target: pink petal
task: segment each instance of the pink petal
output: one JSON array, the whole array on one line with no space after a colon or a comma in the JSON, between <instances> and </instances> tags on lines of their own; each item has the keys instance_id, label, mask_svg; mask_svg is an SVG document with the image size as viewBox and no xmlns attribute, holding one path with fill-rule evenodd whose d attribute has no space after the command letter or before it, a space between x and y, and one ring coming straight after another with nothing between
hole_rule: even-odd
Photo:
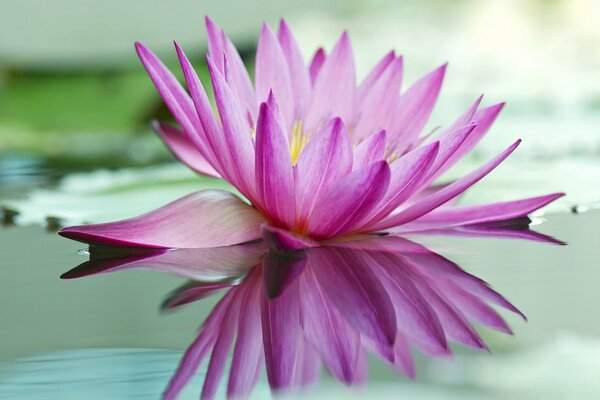
<instances>
[{"instance_id":1,"label":"pink petal","mask_svg":"<svg viewBox=\"0 0 600 400\"><path fill-rule=\"evenodd\" d=\"M319 243L305 236L289 231L284 230L267 224L262 224L261 229L263 240L269 250L281 253L289 253L314 247L319 245Z\"/></svg>"},{"instance_id":2,"label":"pink petal","mask_svg":"<svg viewBox=\"0 0 600 400\"><path fill-rule=\"evenodd\" d=\"M325 238L344 234L356 227L365 219L386 192L390 181L390 170L388 164L384 161L378 161L360 170L353 172L339 181L316 203L308 223L308 230L314 238Z\"/></svg>"},{"instance_id":3,"label":"pink petal","mask_svg":"<svg viewBox=\"0 0 600 400\"><path fill-rule=\"evenodd\" d=\"M308 269L302 276L302 305L301 310L303 331L307 340L311 342L330 371L339 380L348 384L354 382L360 346L360 335L352 328L348 324L332 305L323 291L312 270Z\"/></svg>"},{"instance_id":4,"label":"pink petal","mask_svg":"<svg viewBox=\"0 0 600 400\"><path fill-rule=\"evenodd\" d=\"M295 199L294 178L288 140L278 107L272 94L270 94L268 102L261 105L257 126L256 139L255 167L257 196L260 200L260 205L270 216L277 226L291 227L295 219Z\"/></svg>"},{"instance_id":5,"label":"pink petal","mask_svg":"<svg viewBox=\"0 0 600 400\"><path fill-rule=\"evenodd\" d=\"M314 132L326 121L334 117L340 117L347 124L352 123L351 118L354 112L355 102L355 66L350 41L348 35L345 31L341 38L325 61L315 82L311 99L306 113L305 128L307 132Z\"/></svg>"},{"instance_id":6,"label":"pink petal","mask_svg":"<svg viewBox=\"0 0 600 400\"><path fill-rule=\"evenodd\" d=\"M260 238L260 226L264 221L263 217L255 210L230 193L223 191L212 190L197 192L170 203L156 210L138 217L111 223L65 227L58 233L67 238L87 243L114 246L146 247L153 248L201 248L222 246L246 242Z\"/></svg>"},{"instance_id":7,"label":"pink petal","mask_svg":"<svg viewBox=\"0 0 600 400\"><path fill-rule=\"evenodd\" d=\"M367 95L371 90L375 83L379 80L382 75L393 62L396 58L394 51L390 51L373 67L369 73L363 80L358 87L357 92L357 98L360 103Z\"/></svg>"},{"instance_id":8,"label":"pink petal","mask_svg":"<svg viewBox=\"0 0 600 400\"><path fill-rule=\"evenodd\" d=\"M396 106L396 111L388 132L390 141L397 148L404 146L417 137L425 125L433 109L440 91L446 68L446 63L415 83L404 93L400 97Z\"/></svg>"},{"instance_id":9,"label":"pink petal","mask_svg":"<svg viewBox=\"0 0 600 400\"><path fill-rule=\"evenodd\" d=\"M198 283L194 282L184 285L168 295L168 296L163 302L161 306L161 310L166 311L171 311L180 307L199 301L212 295L224 289L231 288L232 284L226 281L224 282L208 283L202 282Z\"/></svg>"},{"instance_id":10,"label":"pink petal","mask_svg":"<svg viewBox=\"0 0 600 400\"><path fill-rule=\"evenodd\" d=\"M260 271L257 267L242 283L244 290L240 308L238 333L232 359L226 396L236 398L247 398L250 394L258 379L261 371L264 358L260 317L260 297L262 293Z\"/></svg>"},{"instance_id":11,"label":"pink petal","mask_svg":"<svg viewBox=\"0 0 600 400\"><path fill-rule=\"evenodd\" d=\"M311 61L309 68L309 73L311 80L311 84L314 86L318 75L326 59L326 54L323 48L319 48L315 53Z\"/></svg>"},{"instance_id":12,"label":"pink petal","mask_svg":"<svg viewBox=\"0 0 600 400\"><path fill-rule=\"evenodd\" d=\"M386 132L385 130L379 130L368 137L357 146L354 150L353 170L358 170L374 162L385 159L385 154L387 141Z\"/></svg>"},{"instance_id":13,"label":"pink petal","mask_svg":"<svg viewBox=\"0 0 600 400\"><path fill-rule=\"evenodd\" d=\"M198 336L186 351L175 373L164 392L163 397L166 400L175 400L181 391L193 376L201 363L212 348L217 339L219 332L219 328L232 300L233 296L231 290L219 301L204 323Z\"/></svg>"},{"instance_id":14,"label":"pink petal","mask_svg":"<svg viewBox=\"0 0 600 400\"><path fill-rule=\"evenodd\" d=\"M248 125L244 120L242 111L239 104L230 87L221 73L210 58L207 58L208 67L212 80L216 103L220 115L227 148L232 160L233 178L232 183L247 197L252 201L254 197L254 186L255 178L254 163L255 161L254 146Z\"/></svg>"},{"instance_id":15,"label":"pink petal","mask_svg":"<svg viewBox=\"0 0 600 400\"><path fill-rule=\"evenodd\" d=\"M218 329L218 336L212 351L201 394L201 399L213 399L220 383L223 375L230 350L235 336L238 316L240 312L241 298L242 287L238 286L231 289L232 300L228 308Z\"/></svg>"},{"instance_id":16,"label":"pink petal","mask_svg":"<svg viewBox=\"0 0 600 400\"><path fill-rule=\"evenodd\" d=\"M299 47L287 23L282 19L279 24L278 39L286 59L289 71L289 76L292 77L291 82L295 107L294 112L295 120L304 115L304 111L307 106L311 89L311 83L308 69L305 64Z\"/></svg>"},{"instance_id":17,"label":"pink petal","mask_svg":"<svg viewBox=\"0 0 600 400\"><path fill-rule=\"evenodd\" d=\"M563 196L565 193L556 193L547 195L518 200L487 204L479 205L452 207L433 211L414 221L411 225L419 226L419 228L434 228L489 223L514 219L524 217Z\"/></svg>"},{"instance_id":18,"label":"pink petal","mask_svg":"<svg viewBox=\"0 0 600 400\"><path fill-rule=\"evenodd\" d=\"M280 44L274 33L266 23L263 23L258 43L256 58L255 76L256 94L258 102L265 102L271 93L278 99L282 114L284 118L286 128L291 130L294 122L294 108L292 88L292 81L287 61Z\"/></svg>"},{"instance_id":19,"label":"pink petal","mask_svg":"<svg viewBox=\"0 0 600 400\"><path fill-rule=\"evenodd\" d=\"M353 328L391 350L396 336L396 318L393 305L384 287L367 262L363 259L355 257L347 252L331 247L313 248L309 253L311 265L319 283L331 303Z\"/></svg>"},{"instance_id":20,"label":"pink petal","mask_svg":"<svg viewBox=\"0 0 600 400\"><path fill-rule=\"evenodd\" d=\"M396 58L388 67L385 71L373 85L364 98L358 98L359 104L358 109L359 119L354 129L353 136L356 140L360 140L378 129L388 128L389 120L393 115L393 107L397 102L400 92L400 87L402 79L402 58Z\"/></svg>"},{"instance_id":21,"label":"pink petal","mask_svg":"<svg viewBox=\"0 0 600 400\"><path fill-rule=\"evenodd\" d=\"M371 213L369 220L365 225L377 222L397 208L401 204L409 198L418 188L434 162L438 154L439 142L431 143L433 144L418 148L408 153L391 164L391 176L390 183L386 192L375 209Z\"/></svg>"},{"instance_id":22,"label":"pink petal","mask_svg":"<svg viewBox=\"0 0 600 400\"><path fill-rule=\"evenodd\" d=\"M175 156L182 162L198 173L209 176L220 178L218 173L199 151L195 145L183 132L172 126L156 122L152 126Z\"/></svg>"},{"instance_id":23,"label":"pink petal","mask_svg":"<svg viewBox=\"0 0 600 400\"><path fill-rule=\"evenodd\" d=\"M269 383L272 389L280 391L286 390L292 387L294 383L295 371L298 365L299 353L301 342L299 299L298 284L289 287L277 297L269 300L266 295L262 295L261 306L261 315L263 339L267 375Z\"/></svg>"},{"instance_id":24,"label":"pink petal","mask_svg":"<svg viewBox=\"0 0 600 400\"><path fill-rule=\"evenodd\" d=\"M295 384L301 387L305 387L313 384L317 382L320 376L321 368L321 360L317 352L310 343L305 340L302 340L302 348L299 355L298 366L297 366L294 380Z\"/></svg>"},{"instance_id":25,"label":"pink petal","mask_svg":"<svg viewBox=\"0 0 600 400\"><path fill-rule=\"evenodd\" d=\"M294 170L295 180L297 219L302 222L306 221L318 200L339 180L351 172L353 152L347 131L341 119L335 118L320 130L307 144L300 154Z\"/></svg>"},{"instance_id":26,"label":"pink petal","mask_svg":"<svg viewBox=\"0 0 600 400\"><path fill-rule=\"evenodd\" d=\"M205 17L205 21L208 38L208 54L212 60L215 60L218 69L224 76L226 70L223 61L223 53L229 61L230 79L232 87L240 101L244 106L245 112L250 118L249 124L253 127L258 107L255 94L251 81L244 64L235 47L226 35L222 29L217 26L209 17Z\"/></svg>"},{"instance_id":27,"label":"pink petal","mask_svg":"<svg viewBox=\"0 0 600 400\"><path fill-rule=\"evenodd\" d=\"M305 251L290 252L281 254L275 251L270 251L264 256L263 263L263 280L266 294L269 299L277 297L288 288L296 283L299 276L304 272L307 261L307 257Z\"/></svg>"},{"instance_id":28,"label":"pink petal","mask_svg":"<svg viewBox=\"0 0 600 400\"><path fill-rule=\"evenodd\" d=\"M477 182L498 166L505 159L514 151L521 141L518 140L499 155L482 166L445 187L419 203L412 206L398 213L387 218L380 223L376 225L374 229L383 229L407 223L412 221L426 214L455 197Z\"/></svg>"}]
</instances>

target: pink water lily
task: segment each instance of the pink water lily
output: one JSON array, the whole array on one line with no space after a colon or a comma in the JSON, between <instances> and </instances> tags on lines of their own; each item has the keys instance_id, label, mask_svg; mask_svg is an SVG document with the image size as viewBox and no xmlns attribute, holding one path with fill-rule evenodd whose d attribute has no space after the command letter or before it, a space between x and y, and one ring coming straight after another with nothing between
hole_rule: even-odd
<instances>
[{"instance_id":1,"label":"pink water lily","mask_svg":"<svg viewBox=\"0 0 600 400\"><path fill-rule=\"evenodd\" d=\"M514 201L474 206L455 206L454 200L504 161L519 146L519 140L474 171L448 184L435 186L433 182L471 150L487 132L504 104L497 104L482 108L480 98L466 111L436 135L422 132L436 102L446 69L444 64L402 91L403 59L391 52L383 57L360 83L356 81L354 61L349 36L345 32L329 53L319 50L307 65L287 24L282 20L277 33L264 23L257 45L254 85L237 51L223 31L207 18L208 52L206 56L218 115L214 111L208 95L182 49L175 44L188 90L184 89L173 75L150 50L138 43L136 48L140 58L179 126L156 123L155 128L174 154L199 173L224 179L236 188L248 202L222 190L198 192L140 217L113 223L68 227L61 230L60 235L89 243L158 248L196 248L235 244L260 238L260 225L267 223L317 241L354 234L375 232L402 233L488 223L522 217L563 195L558 193Z\"/></svg>"}]
</instances>

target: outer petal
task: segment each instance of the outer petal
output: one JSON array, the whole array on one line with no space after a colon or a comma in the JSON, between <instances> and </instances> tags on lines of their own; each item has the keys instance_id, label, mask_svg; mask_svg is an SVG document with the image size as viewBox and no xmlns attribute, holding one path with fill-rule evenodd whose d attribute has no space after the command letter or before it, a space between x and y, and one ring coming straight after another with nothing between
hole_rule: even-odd
<instances>
[{"instance_id":1,"label":"outer petal","mask_svg":"<svg viewBox=\"0 0 600 400\"><path fill-rule=\"evenodd\" d=\"M225 75L225 66L223 62L223 53L229 61L229 67L232 87L246 110L246 115L250 126L253 126L258 108L253 87L249 76L242 60L234 46L222 29L217 26L210 18L205 17L206 26L208 37L208 53L211 59L215 60L217 66L221 74Z\"/></svg>"},{"instance_id":2,"label":"outer petal","mask_svg":"<svg viewBox=\"0 0 600 400\"><path fill-rule=\"evenodd\" d=\"M309 74L311 78L311 82L314 87L315 83L318 75L326 59L326 54L323 48L319 48L315 53L311 61L309 68Z\"/></svg>"},{"instance_id":3,"label":"outer petal","mask_svg":"<svg viewBox=\"0 0 600 400\"><path fill-rule=\"evenodd\" d=\"M409 144L421 131L425 125L433 109L440 91L447 64L445 64L430 73L411 86L405 93L401 95L396 106L396 111L388 133L390 142L394 144L395 148L399 149Z\"/></svg>"},{"instance_id":4,"label":"outer petal","mask_svg":"<svg viewBox=\"0 0 600 400\"><path fill-rule=\"evenodd\" d=\"M348 324L329 301L326 295L317 280L312 270L308 269L303 275L302 284L302 305L301 310L303 331L305 336L317 350L325 364L335 377L342 382L349 384L354 382L360 347L360 335L352 328Z\"/></svg>"},{"instance_id":5,"label":"outer petal","mask_svg":"<svg viewBox=\"0 0 600 400\"><path fill-rule=\"evenodd\" d=\"M223 132L227 146L224 150L229 152L232 160L232 183L247 197L251 200L254 200L254 183L255 179L254 164L254 147L250 133L250 129L244 120L241 108L236 98L224 77L210 58L207 58L208 67L210 72L217 106L223 127Z\"/></svg>"},{"instance_id":6,"label":"outer petal","mask_svg":"<svg viewBox=\"0 0 600 400\"><path fill-rule=\"evenodd\" d=\"M423 229L428 229L455 226L490 223L524 217L536 210L565 195L562 193L556 193L547 195L518 200L480 205L452 207L433 211L416 220L409 225Z\"/></svg>"},{"instance_id":7,"label":"outer petal","mask_svg":"<svg viewBox=\"0 0 600 400\"><path fill-rule=\"evenodd\" d=\"M308 69L305 64L298 45L287 23L282 19L279 26L278 39L286 59L289 70L289 76L294 78L291 81L293 93L293 97L295 106L294 111L294 117L297 119L304 115L304 111L308 104L311 87L310 75Z\"/></svg>"},{"instance_id":8,"label":"outer petal","mask_svg":"<svg viewBox=\"0 0 600 400\"><path fill-rule=\"evenodd\" d=\"M379 130L379 131L369 136L355 148L354 153L353 170L358 170L374 162L384 160L385 158L385 154L387 141L386 130Z\"/></svg>"},{"instance_id":9,"label":"outer petal","mask_svg":"<svg viewBox=\"0 0 600 400\"><path fill-rule=\"evenodd\" d=\"M280 45L274 33L268 25L263 23L261 33L259 38L256 56L255 81L256 89L256 94L258 102L265 102L270 95L271 91L278 100L285 123L285 127L291 130L294 120L294 108L292 88L292 82L288 67L288 63Z\"/></svg>"},{"instance_id":10,"label":"outer petal","mask_svg":"<svg viewBox=\"0 0 600 400\"><path fill-rule=\"evenodd\" d=\"M262 207L278 226L292 227L295 217L295 202L294 179L288 141L279 110L272 94L270 93L268 103L261 104L256 133L256 143L255 164L257 196Z\"/></svg>"},{"instance_id":11,"label":"outer petal","mask_svg":"<svg viewBox=\"0 0 600 400\"><path fill-rule=\"evenodd\" d=\"M174 155L182 162L198 173L209 176L220 178L221 176L203 156L195 145L185 134L185 133L174 127L166 124L155 122L153 126L155 130L167 145Z\"/></svg>"},{"instance_id":12,"label":"outer petal","mask_svg":"<svg viewBox=\"0 0 600 400\"><path fill-rule=\"evenodd\" d=\"M384 161L379 161L352 173L341 180L331 188L323 198L317 202L308 223L308 230L314 238L325 238L344 234L356 227L365 219L387 190L390 180L390 170L388 164Z\"/></svg>"},{"instance_id":13,"label":"outer petal","mask_svg":"<svg viewBox=\"0 0 600 400\"><path fill-rule=\"evenodd\" d=\"M348 124L352 123L351 119L355 106L355 93L356 87L354 61L348 33L344 33L324 63L315 82L311 100L306 114L305 125L306 131L310 133L316 130L326 121L334 117L341 117L344 122Z\"/></svg>"},{"instance_id":14,"label":"outer petal","mask_svg":"<svg viewBox=\"0 0 600 400\"><path fill-rule=\"evenodd\" d=\"M385 219L374 227L374 229L382 229L407 223L416 219L424 215L450 200L458 195L477 182L494 169L516 149L521 140L518 140L503 152L499 155L471 173L457 180L451 184L436 192L421 202Z\"/></svg>"},{"instance_id":15,"label":"outer petal","mask_svg":"<svg viewBox=\"0 0 600 400\"><path fill-rule=\"evenodd\" d=\"M260 226L264 221L263 217L255 210L230 193L222 191L213 190L196 192L151 212L138 217L121 221L101 224L66 227L60 230L59 234L68 238L86 243L116 246L159 248L191 248L214 247L240 243L260 238Z\"/></svg>"},{"instance_id":16,"label":"outer petal","mask_svg":"<svg viewBox=\"0 0 600 400\"><path fill-rule=\"evenodd\" d=\"M352 149L348 134L341 119L335 118L319 131L307 144L300 154L294 171L296 196L297 218L302 223L308 218L313 209L316 202L340 179L350 173L352 166Z\"/></svg>"},{"instance_id":17,"label":"outer petal","mask_svg":"<svg viewBox=\"0 0 600 400\"><path fill-rule=\"evenodd\" d=\"M363 80L358 87L357 94L359 104L366 96L370 91L375 83L379 80L382 75L392 63L396 58L394 51L390 51L375 65L369 73Z\"/></svg>"}]
</instances>

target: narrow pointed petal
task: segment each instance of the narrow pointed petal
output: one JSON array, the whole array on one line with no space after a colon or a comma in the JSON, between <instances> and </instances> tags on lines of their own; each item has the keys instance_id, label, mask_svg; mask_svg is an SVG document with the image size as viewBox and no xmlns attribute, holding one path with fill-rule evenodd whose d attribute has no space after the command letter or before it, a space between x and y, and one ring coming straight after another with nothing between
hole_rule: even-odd
<instances>
[{"instance_id":1,"label":"narrow pointed petal","mask_svg":"<svg viewBox=\"0 0 600 400\"><path fill-rule=\"evenodd\" d=\"M400 332L398 332L395 342L394 347L394 366L403 373L410 379L414 379L416 374L415 367L415 362L410 349L410 344L407 338Z\"/></svg>"},{"instance_id":2,"label":"narrow pointed petal","mask_svg":"<svg viewBox=\"0 0 600 400\"><path fill-rule=\"evenodd\" d=\"M445 64L422 78L414 84L404 93L400 97L397 104L394 119L391 123L389 134L389 140L397 147L401 147L416 138L422 130L430 116L439 94L443 80L446 68Z\"/></svg>"},{"instance_id":3,"label":"narrow pointed petal","mask_svg":"<svg viewBox=\"0 0 600 400\"><path fill-rule=\"evenodd\" d=\"M310 343L303 339L302 344L302 349L300 353L300 357L298 366L296 370L295 378L294 382L301 387L309 386L317 382L320 376L321 370L321 360L317 352Z\"/></svg>"},{"instance_id":4,"label":"narrow pointed petal","mask_svg":"<svg viewBox=\"0 0 600 400\"><path fill-rule=\"evenodd\" d=\"M439 141L413 150L391 164L391 176L390 183L386 192L376 207L371 213L369 220L365 225L377 222L390 213L411 196L418 188L433 164L438 155Z\"/></svg>"},{"instance_id":5,"label":"narrow pointed petal","mask_svg":"<svg viewBox=\"0 0 600 400\"><path fill-rule=\"evenodd\" d=\"M191 95L196 112L200 120L203 130L191 138L199 148L205 148L204 152L215 169L221 173L225 179L230 180L232 175L231 168L232 163L230 154L227 150L227 145L220 125L214 113L212 106L204 88L187 57L179 45L175 41L175 47L184 75L185 79Z\"/></svg>"},{"instance_id":6,"label":"narrow pointed petal","mask_svg":"<svg viewBox=\"0 0 600 400\"><path fill-rule=\"evenodd\" d=\"M156 210L138 217L115 222L92 225L73 226L60 229L59 234L67 238L87 243L114 246L122 246L156 248L201 248L221 246L241 243L260 238L260 226L264 221L263 217L255 210L230 193L222 191L211 190L193 193Z\"/></svg>"},{"instance_id":7,"label":"narrow pointed petal","mask_svg":"<svg viewBox=\"0 0 600 400\"><path fill-rule=\"evenodd\" d=\"M434 179L441 175L455 164L472 150L489 130L498 115L504 107L504 103L500 103L495 105L479 110L472 116L472 123L477 125L472 132L446 162L436 173Z\"/></svg>"},{"instance_id":8,"label":"narrow pointed petal","mask_svg":"<svg viewBox=\"0 0 600 400\"><path fill-rule=\"evenodd\" d=\"M266 295L262 295L261 306L261 316L266 368L268 380L272 389L279 391L284 391L292 387L294 383L295 372L298 365L299 353L302 337L300 326L300 315L298 285L292 285L282 292L280 296L269 300Z\"/></svg>"},{"instance_id":9,"label":"narrow pointed petal","mask_svg":"<svg viewBox=\"0 0 600 400\"><path fill-rule=\"evenodd\" d=\"M335 118L319 131L307 144L300 154L294 171L295 181L297 217L298 221L305 221L310 215L317 201L340 179L350 173L352 169L353 154L351 145L347 131L341 119Z\"/></svg>"},{"instance_id":10,"label":"narrow pointed petal","mask_svg":"<svg viewBox=\"0 0 600 400\"><path fill-rule=\"evenodd\" d=\"M217 26L209 17L205 17L205 21L208 39L208 55L214 60L220 72L225 76L225 66L223 62L223 55L224 53L229 61L229 67L232 86L250 118L251 126L256 119L256 114L258 109L258 105L252 84L246 68L240 56L232 42L231 42L222 29Z\"/></svg>"},{"instance_id":11,"label":"narrow pointed petal","mask_svg":"<svg viewBox=\"0 0 600 400\"><path fill-rule=\"evenodd\" d=\"M291 79L294 103L294 117L297 119L304 115L304 111L308 104L311 87L309 71L305 64L299 47L287 23L282 19L279 24L278 39L286 59Z\"/></svg>"},{"instance_id":12,"label":"narrow pointed petal","mask_svg":"<svg viewBox=\"0 0 600 400\"><path fill-rule=\"evenodd\" d=\"M306 115L305 127L308 132L316 130L326 121L334 117L340 117L345 122L349 124L355 108L355 66L350 41L348 34L344 33L324 63L314 85L312 96Z\"/></svg>"},{"instance_id":13,"label":"narrow pointed petal","mask_svg":"<svg viewBox=\"0 0 600 400\"><path fill-rule=\"evenodd\" d=\"M270 94L268 103L262 103L259 115L256 134L256 143L255 164L257 196L260 200L260 204L263 209L268 211L269 215L278 226L290 227L295 219L295 199L294 178L288 141L279 110L272 94Z\"/></svg>"},{"instance_id":14,"label":"narrow pointed petal","mask_svg":"<svg viewBox=\"0 0 600 400\"><path fill-rule=\"evenodd\" d=\"M389 126L389 120L393 114L393 108L396 103L400 93L400 87L402 79L402 58L398 58L391 63L386 70L374 84L364 98L358 98L359 105L358 110L359 119L354 129L353 136L356 140L360 140L375 131Z\"/></svg>"},{"instance_id":15,"label":"narrow pointed petal","mask_svg":"<svg viewBox=\"0 0 600 400\"><path fill-rule=\"evenodd\" d=\"M219 178L221 177L218 173L199 151L193 142L180 130L170 125L156 122L152 125L159 135L174 155L177 158L193 170L203 175Z\"/></svg>"},{"instance_id":16,"label":"narrow pointed petal","mask_svg":"<svg viewBox=\"0 0 600 400\"><path fill-rule=\"evenodd\" d=\"M210 296L219 291L232 287L232 283L226 281L224 282L211 282L207 283L203 282L195 282L183 285L168 295L161 305L161 311L170 311L203 299Z\"/></svg>"},{"instance_id":17,"label":"narrow pointed petal","mask_svg":"<svg viewBox=\"0 0 600 400\"><path fill-rule=\"evenodd\" d=\"M313 57L309 66L309 73L311 80L311 84L314 86L318 75L326 59L326 54L323 48L319 48L315 53Z\"/></svg>"},{"instance_id":18,"label":"narrow pointed petal","mask_svg":"<svg viewBox=\"0 0 600 400\"><path fill-rule=\"evenodd\" d=\"M446 209L433 211L414 221L414 224L424 228L434 228L497 222L524 217L563 196L565 193L556 193L547 195L518 200L479 205L451 207Z\"/></svg>"},{"instance_id":19,"label":"narrow pointed petal","mask_svg":"<svg viewBox=\"0 0 600 400\"><path fill-rule=\"evenodd\" d=\"M258 268L242 283L245 287L239 315L238 333L231 363L227 392L228 398L247 398L258 381L264 360L264 355L262 341L262 334L260 318L260 299L262 292L260 285L260 271Z\"/></svg>"},{"instance_id":20,"label":"narrow pointed petal","mask_svg":"<svg viewBox=\"0 0 600 400\"><path fill-rule=\"evenodd\" d=\"M386 70L393 62L396 58L394 51L390 51L374 66L368 74L362 81L359 86L357 92L357 96L359 103L367 95L374 85L380 78Z\"/></svg>"},{"instance_id":21,"label":"narrow pointed petal","mask_svg":"<svg viewBox=\"0 0 600 400\"><path fill-rule=\"evenodd\" d=\"M360 346L360 336L344 319L331 304L316 278L313 271L308 270L303 274L302 299L302 325L305 337L315 347L324 363L335 377L348 385L353 382L356 371Z\"/></svg>"},{"instance_id":22,"label":"narrow pointed petal","mask_svg":"<svg viewBox=\"0 0 600 400\"><path fill-rule=\"evenodd\" d=\"M291 253L317 246L319 245L319 243L299 234L281 229L268 224L264 224L261 226L262 238L267 248L276 252L283 253Z\"/></svg>"},{"instance_id":23,"label":"narrow pointed petal","mask_svg":"<svg viewBox=\"0 0 600 400\"><path fill-rule=\"evenodd\" d=\"M476 296L461 289L452 287L444 294L456 304L465 315L482 325L508 334L512 334L512 331L508 325L497 311Z\"/></svg>"},{"instance_id":24,"label":"narrow pointed petal","mask_svg":"<svg viewBox=\"0 0 600 400\"><path fill-rule=\"evenodd\" d=\"M221 119L226 145L232 161L233 184L247 197L253 201L255 188L254 189L255 175L254 164L255 153L253 144L248 125L244 120L242 110L231 89L227 83L224 77L210 58L206 58L213 85L216 103Z\"/></svg>"},{"instance_id":25,"label":"narrow pointed petal","mask_svg":"<svg viewBox=\"0 0 600 400\"><path fill-rule=\"evenodd\" d=\"M455 197L477 182L493 170L513 152L520 143L519 139L499 155L482 166L435 193L421 202L385 219L380 223L376 225L375 229L382 229L407 223L416 219L426 214Z\"/></svg>"},{"instance_id":26,"label":"narrow pointed petal","mask_svg":"<svg viewBox=\"0 0 600 400\"><path fill-rule=\"evenodd\" d=\"M234 340L237 324L237 318L240 312L240 307L241 299L240 292L242 288L238 286L231 289L231 296L233 297L227 311L219 328L218 336L213 349L207 370L201 394L201 399L213 399L221 382L230 350Z\"/></svg>"},{"instance_id":27,"label":"narrow pointed petal","mask_svg":"<svg viewBox=\"0 0 600 400\"><path fill-rule=\"evenodd\" d=\"M385 154L387 141L386 130L379 130L379 131L369 136L354 149L354 153L353 170L357 170L363 168L372 163L386 159L385 158Z\"/></svg>"},{"instance_id":28,"label":"narrow pointed petal","mask_svg":"<svg viewBox=\"0 0 600 400\"><path fill-rule=\"evenodd\" d=\"M294 108L292 86L292 81L287 61L280 44L274 33L268 25L263 23L261 33L259 38L256 56L255 79L257 102L266 102L271 92L278 100L281 111L284 118L286 128L291 130L294 120Z\"/></svg>"},{"instance_id":29,"label":"narrow pointed petal","mask_svg":"<svg viewBox=\"0 0 600 400\"><path fill-rule=\"evenodd\" d=\"M310 251L310 262L319 283L332 304L353 328L391 350L396 336L397 323L393 305L384 287L367 262L363 259L334 248L315 248Z\"/></svg>"},{"instance_id":30,"label":"narrow pointed petal","mask_svg":"<svg viewBox=\"0 0 600 400\"><path fill-rule=\"evenodd\" d=\"M390 180L390 170L388 164L384 161L378 161L343 178L331 188L323 198L316 203L308 223L308 230L314 238L324 238L346 234L363 222L380 200L387 190Z\"/></svg>"},{"instance_id":31,"label":"narrow pointed petal","mask_svg":"<svg viewBox=\"0 0 600 400\"><path fill-rule=\"evenodd\" d=\"M198 368L205 358L208 353L213 347L218 335L220 326L232 300L233 296L231 290L219 301L204 323L198 336L186 351L175 373L164 392L162 397L166 400L175 400L181 391L193 376Z\"/></svg>"},{"instance_id":32,"label":"narrow pointed petal","mask_svg":"<svg viewBox=\"0 0 600 400\"><path fill-rule=\"evenodd\" d=\"M284 253L282 254L270 250L265 256L263 260L263 280L266 294L269 299L277 297L289 287L295 284L299 276L304 272L307 262L307 257L306 252L302 251Z\"/></svg>"}]
</instances>

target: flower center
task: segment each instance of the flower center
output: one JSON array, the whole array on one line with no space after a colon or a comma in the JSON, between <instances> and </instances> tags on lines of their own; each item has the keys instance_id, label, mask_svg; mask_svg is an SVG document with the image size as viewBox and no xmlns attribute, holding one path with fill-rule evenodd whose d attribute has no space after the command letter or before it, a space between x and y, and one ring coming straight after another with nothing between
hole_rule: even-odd
<instances>
[{"instance_id":1,"label":"flower center","mask_svg":"<svg viewBox=\"0 0 600 400\"><path fill-rule=\"evenodd\" d=\"M292 164L295 165L302 150L308 141L308 137L303 134L303 126L301 121L296 121L293 126L290 144L290 149Z\"/></svg>"}]
</instances>

